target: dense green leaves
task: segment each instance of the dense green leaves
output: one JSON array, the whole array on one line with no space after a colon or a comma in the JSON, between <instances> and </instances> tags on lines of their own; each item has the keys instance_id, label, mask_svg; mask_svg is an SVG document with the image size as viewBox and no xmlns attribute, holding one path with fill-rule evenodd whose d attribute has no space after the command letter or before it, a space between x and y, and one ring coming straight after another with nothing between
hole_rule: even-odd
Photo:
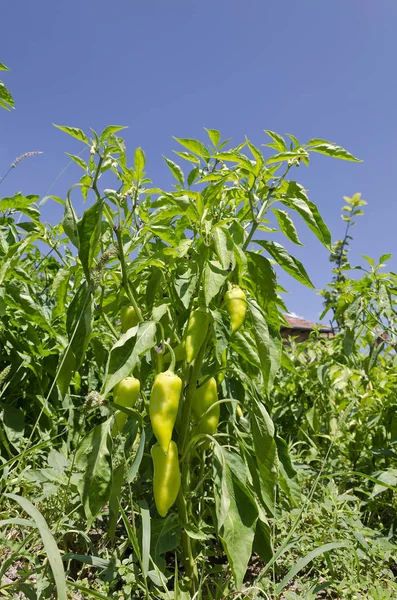
<instances>
[{"instance_id":1,"label":"dense green leaves","mask_svg":"<svg viewBox=\"0 0 397 600\"><path fill-rule=\"evenodd\" d=\"M6 369L0 393L0 417L4 426L0 438L2 486L18 485L53 517L55 539L65 547L65 565L80 577L80 563L98 569L91 586L72 584L92 597L137 596L158 600L173 595L177 598L229 597L241 590L248 594L257 567L256 552L269 568L293 547L294 515L289 510L301 511L309 479L320 471L324 444L339 427L329 417L346 409L333 391L342 393L360 379L368 386L377 376L386 341L372 341L361 372L355 362L362 337L357 323L379 297L382 319L394 320L394 297L390 283L376 278L381 266L369 261L371 276L365 289L377 289L362 307L359 295L349 307L349 294L358 295L355 288L335 307L335 315L346 318L345 341L351 331L351 344L332 341L322 349L337 348L337 359L330 354L319 368L309 346L295 361L295 345L283 350L280 328L285 307L277 280L279 266L308 288L314 287L303 265L279 243L266 239L275 216L281 235L301 246L295 223L296 212L326 247L332 239L316 207L300 184L286 180L294 165L308 164L311 151L354 160L344 149L318 139L301 146L294 136L283 137L269 129L270 142L263 152L247 139L234 148L216 129L207 129L208 141L174 138L185 149L174 154L191 164L186 173L178 163L164 157L176 184L164 192L148 179L145 152L138 147L129 159L120 132L124 127L112 125L99 134L65 126L57 127L90 148L83 160L79 154L67 154L85 173L58 202L65 207L62 223L52 226L41 224L37 196L18 195L0 200L0 372ZM164 518L159 518L153 502L153 465L150 456L154 438L148 408L154 377L172 367L183 382L172 439L177 443L182 482L180 496ZM186 364L186 331L192 309L203 307L210 317L199 352L190 365ZM214 377L215 420L199 419L192 405L197 384ZM112 402L111 392L122 379L132 376L140 380L140 393L133 407ZM245 293L240 328L233 332L225 293L238 285ZM369 437L376 428L380 442L366 462L377 461L386 439L395 439L397 424L389 416L387 434L381 434L374 414L365 423ZM290 556L274 570L276 584L286 584L282 577L290 567ZM116 409L128 417L122 432L112 427ZM362 382L356 407L370 405L370 395ZM355 197L345 200L356 217L363 201ZM382 490L375 489L371 502L392 490L386 484ZM353 445L343 449L345 461L356 451ZM32 592L29 579L17 591ZM45 596L56 594L53 584L47 584ZM130 323L125 323L125 305L129 307ZM301 456L309 454L313 453L302 467ZM254 593L269 593L265 586ZM387 465L379 472L391 474ZM312 545L302 556L311 556Z\"/></svg>"}]
</instances>

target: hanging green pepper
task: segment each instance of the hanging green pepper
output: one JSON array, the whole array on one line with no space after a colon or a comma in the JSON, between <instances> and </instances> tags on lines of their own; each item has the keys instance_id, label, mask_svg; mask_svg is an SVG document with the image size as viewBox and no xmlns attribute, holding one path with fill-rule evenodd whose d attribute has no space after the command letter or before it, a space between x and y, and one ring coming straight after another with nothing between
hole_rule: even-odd
<instances>
[{"instance_id":1,"label":"hanging green pepper","mask_svg":"<svg viewBox=\"0 0 397 600\"><path fill-rule=\"evenodd\" d=\"M220 413L220 404L215 404L218 400L217 383L214 377L211 377L198 386L194 392L192 398L192 410L198 424L194 432L212 435L216 433L219 421Z\"/></svg>"},{"instance_id":2,"label":"hanging green pepper","mask_svg":"<svg viewBox=\"0 0 397 600\"><path fill-rule=\"evenodd\" d=\"M246 298L245 294L243 290L237 286L234 286L232 289L226 292L224 300L226 309L229 315L231 323L233 333L237 331L242 325L244 321L246 312L247 305Z\"/></svg>"},{"instance_id":3,"label":"hanging green pepper","mask_svg":"<svg viewBox=\"0 0 397 600\"><path fill-rule=\"evenodd\" d=\"M154 468L153 489L155 502L158 513L161 517L165 517L168 511L175 501L179 492L181 480L177 444L172 440L169 445L167 453L164 453L160 445L156 444L152 447L151 452Z\"/></svg>"},{"instance_id":4,"label":"hanging green pepper","mask_svg":"<svg viewBox=\"0 0 397 600\"><path fill-rule=\"evenodd\" d=\"M151 392L149 407L149 413L153 431L161 448L164 453L168 451L177 414L182 387L182 381L178 376L173 373L173 363L170 369L157 375L156 374Z\"/></svg>"},{"instance_id":5,"label":"hanging green pepper","mask_svg":"<svg viewBox=\"0 0 397 600\"><path fill-rule=\"evenodd\" d=\"M130 328L134 327L138 324L139 320L135 310L133 306L127 306L122 307L120 315L122 329L122 333L124 333L130 329Z\"/></svg>"},{"instance_id":6,"label":"hanging green pepper","mask_svg":"<svg viewBox=\"0 0 397 600\"><path fill-rule=\"evenodd\" d=\"M201 307L191 312L188 322L185 335L185 345L186 359L187 363L191 363L197 356L206 337L210 321L210 317L204 308Z\"/></svg>"},{"instance_id":7,"label":"hanging green pepper","mask_svg":"<svg viewBox=\"0 0 397 600\"><path fill-rule=\"evenodd\" d=\"M132 408L136 403L138 399L140 391L140 381L133 377L127 377L122 380L114 387L113 394L113 400L115 403L125 407ZM112 434L113 436L122 431L127 418L127 414L120 411L118 411L115 416L115 421L112 430Z\"/></svg>"}]
</instances>

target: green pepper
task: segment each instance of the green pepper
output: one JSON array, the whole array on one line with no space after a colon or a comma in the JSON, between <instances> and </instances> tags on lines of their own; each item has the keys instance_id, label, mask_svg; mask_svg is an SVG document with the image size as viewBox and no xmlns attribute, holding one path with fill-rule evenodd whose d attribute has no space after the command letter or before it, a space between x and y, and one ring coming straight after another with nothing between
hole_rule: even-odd
<instances>
[{"instance_id":1,"label":"green pepper","mask_svg":"<svg viewBox=\"0 0 397 600\"><path fill-rule=\"evenodd\" d=\"M138 324L139 320L135 310L132 306L122 306L120 317L121 319L122 333L124 333L130 329L130 328L134 327Z\"/></svg>"},{"instance_id":2,"label":"green pepper","mask_svg":"<svg viewBox=\"0 0 397 600\"><path fill-rule=\"evenodd\" d=\"M185 335L185 345L186 359L187 363L191 363L196 358L205 339L207 334L210 321L210 317L204 308L201 307L191 312L188 322Z\"/></svg>"},{"instance_id":3,"label":"green pepper","mask_svg":"<svg viewBox=\"0 0 397 600\"><path fill-rule=\"evenodd\" d=\"M140 381L133 377L127 377L122 380L114 387L113 394L113 401L118 404L125 407L132 408L138 399L140 391ZM112 429L112 434L113 436L122 431L127 418L127 414L121 411L118 411L115 416L115 422Z\"/></svg>"},{"instance_id":4,"label":"green pepper","mask_svg":"<svg viewBox=\"0 0 397 600\"><path fill-rule=\"evenodd\" d=\"M193 414L198 424L195 433L200 433L212 435L216 433L219 421L220 413L220 405L215 403L218 401L217 383L214 377L211 377L198 386L194 392L192 398L192 406Z\"/></svg>"},{"instance_id":5,"label":"green pepper","mask_svg":"<svg viewBox=\"0 0 397 600\"><path fill-rule=\"evenodd\" d=\"M242 289L235 285L231 290L227 291L224 299L225 307L229 315L231 323L233 333L237 331L242 325L245 319L246 309L247 306L245 293Z\"/></svg>"},{"instance_id":6,"label":"green pepper","mask_svg":"<svg viewBox=\"0 0 397 600\"><path fill-rule=\"evenodd\" d=\"M160 445L156 444L152 447L151 452L154 467L153 488L155 502L158 513L161 517L165 517L168 511L174 503L178 495L181 481L177 444L172 440L169 445L167 453L164 453Z\"/></svg>"},{"instance_id":7,"label":"green pepper","mask_svg":"<svg viewBox=\"0 0 397 600\"><path fill-rule=\"evenodd\" d=\"M155 377L151 392L149 407L149 413L153 431L160 446L163 452L167 453L172 436L173 429L178 411L179 401L182 389L182 380L170 370L158 374Z\"/></svg>"}]
</instances>

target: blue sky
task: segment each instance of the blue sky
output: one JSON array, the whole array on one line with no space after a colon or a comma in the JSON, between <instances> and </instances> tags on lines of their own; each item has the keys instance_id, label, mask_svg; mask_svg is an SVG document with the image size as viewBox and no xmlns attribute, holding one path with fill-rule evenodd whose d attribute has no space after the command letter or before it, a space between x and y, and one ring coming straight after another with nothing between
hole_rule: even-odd
<instances>
[{"instance_id":1,"label":"blue sky","mask_svg":"<svg viewBox=\"0 0 397 600\"><path fill-rule=\"evenodd\" d=\"M72 165L58 178L69 161L64 152L77 153L83 148L75 141L53 127L52 123L102 130L108 124L129 125L125 138L131 154L137 145L146 151L148 175L161 187L173 184L161 155L172 157L172 150L177 148L171 136L205 138L203 127L216 128L238 145L246 136L257 145L267 142L263 129L292 133L302 142L317 136L340 144L365 161L359 164L315 156L309 168L299 167L293 176L308 189L310 198L317 203L335 239L341 237L344 227L339 217L344 196L360 192L369 205L353 231L355 238L350 260L359 262L361 253L376 257L395 250L396 199L393 181L397 159L395 145L397 94L395 30L397 23L397 2L393 0L289 0L203 1L180 0L136 2L132 0L70 0L66 2L15 0L2 9L1 60L13 70L2 77L14 95L17 109L10 114L0 111L0 173L4 173L15 157L32 150L41 150L44 154L22 162L3 184L1 192L4 196L19 191L46 195L49 191L62 197L80 174L77 166ZM304 263L316 287L322 288L332 276L327 252L303 223L296 221L304 248L293 248L295 255ZM281 284L291 292L286 299L290 310L307 318L317 319L322 309L321 298L286 275L281 275ZM59 205L46 203L43 216L52 223L59 215ZM395 256L388 267L396 270Z\"/></svg>"}]
</instances>

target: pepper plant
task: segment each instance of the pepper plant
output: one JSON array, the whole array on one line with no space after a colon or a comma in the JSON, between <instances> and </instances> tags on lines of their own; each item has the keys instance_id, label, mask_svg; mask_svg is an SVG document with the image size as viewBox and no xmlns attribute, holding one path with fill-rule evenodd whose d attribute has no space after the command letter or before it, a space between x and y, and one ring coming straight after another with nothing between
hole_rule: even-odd
<instances>
[{"instance_id":1,"label":"pepper plant","mask_svg":"<svg viewBox=\"0 0 397 600\"><path fill-rule=\"evenodd\" d=\"M135 598L222 598L241 589L254 551L269 567L277 558L271 531L278 489L284 505L294 507L300 503L299 487L285 441L274 430L269 400L275 378L284 358L280 330L285 309L277 282L278 266L308 288L314 288L303 264L270 236L278 230L293 244L301 245L293 217L300 217L322 244L330 248L331 236L315 204L293 176L301 165L308 166L312 152L352 161L358 160L340 146L317 138L301 145L293 135L286 138L269 130L265 154L247 139L235 148L215 129L207 129L208 142L178 137L177 161L164 159L176 183L169 192L155 187L145 172L145 153L138 147L130 163L119 127L112 125L88 138L80 128L57 126L87 147L88 161L81 155L68 155L82 170L82 176L63 199L52 197L65 208L62 223L53 228L43 226L38 215L37 197L23 198L17 206L1 201L3 239L1 276L4 283L0 317L9 328L0 332L6 343L1 355L2 366L12 365L5 391L15 409L11 422L24 420L26 444L19 449L23 461L32 444L46 438L67 453L63 490L68 512L76 511L85 530L102 520L111 547L119 530L125 542L116 548L119 560L131 553L130 578ZM26 342L19 339L23 328L12 315L29 308L29 271L48 259L36 246L43 240L58 257L52 259L53 273L35 304ZM24 395L36 396L34 411L19 401L13 376L16 369L23 371ZM60 513L54 534L63 536L66 552L75 550L68 538L68 520ZM41 347L27 367L23 343ZM19 209L29 216L31 225L21 226L16 217ZM16 282L9 279L17 260L22 261ZM113 189L102 187L103 174L108 182L113 175ZM88 206L79 218L83 200Z\"/></svg>"}]
</instances>

